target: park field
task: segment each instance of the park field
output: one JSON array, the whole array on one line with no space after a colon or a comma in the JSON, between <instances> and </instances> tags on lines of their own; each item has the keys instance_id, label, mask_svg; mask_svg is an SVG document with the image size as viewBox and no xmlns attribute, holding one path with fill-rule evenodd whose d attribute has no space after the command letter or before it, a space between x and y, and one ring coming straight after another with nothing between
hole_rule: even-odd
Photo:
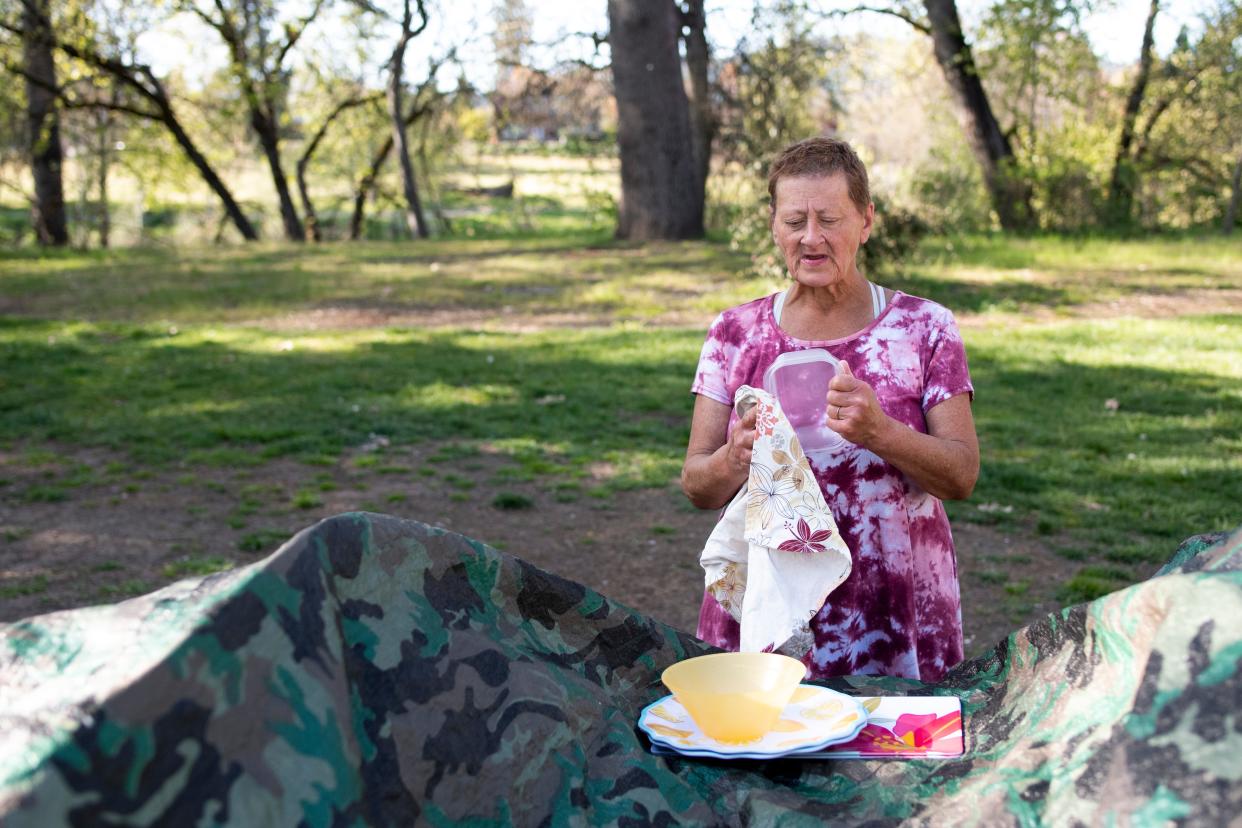
<instances>
[{"instance_id":1,"label":"park field","mask_svg":"<svg viewBox=\"0 0 1242 828\"><path fill-rule=\"evenodd\" d=\"M698 554L713 517L690 509L676 486L692 403L688 389L705 329L717 311L779 287L747 275L747 260L718 241L631 246L591 229L505 238L76 252L0 252L0 619L132 595L173 579L249 562L319 516L359 508L405 515L473 535L684 627L694 623ZM948 505L959 540L968 634L977 650L1013 625L1150 575L1186 536L1242 524L1242 244L1215 236L1120 240L982 237L926 240L914 256L876 280L950 306L962 326L977 392L975 412L983 453L982 476L971 500Z\"/></svg>"}]
</instances>

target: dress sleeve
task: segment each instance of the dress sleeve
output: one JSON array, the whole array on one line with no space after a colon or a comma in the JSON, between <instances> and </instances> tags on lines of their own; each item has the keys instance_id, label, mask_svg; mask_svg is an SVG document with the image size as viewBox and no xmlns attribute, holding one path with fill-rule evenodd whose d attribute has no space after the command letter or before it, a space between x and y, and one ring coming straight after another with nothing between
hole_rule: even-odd
<instances>
[{"instance_id":1,"label":"dress sleeve","mask_svg":"<svg viewBox=\"0 0 1242 828\"><path fill-rule=\"evenodd\" d=\"M968 392L973 400L974 390L970 377L964 344L954 318L949 311L945 310L930 330L924 362L924 389L922 399L922 408L924 413L947 399Z\"/></svg>"},{"instance_id":2,"label":"dress sleeve","mask_svg":"<svg viewBox=\"0 0 1242 828\"><path fill-rule=\"evenodd\" d=\"M733 363L737 348L736 344L729 341L723 334L726 327L723 313L712 322L701 351L691 392L702 395L726 405L732 406L732 399L727 387L727 378L729 366Z\"/></svg>"}]
</instances>

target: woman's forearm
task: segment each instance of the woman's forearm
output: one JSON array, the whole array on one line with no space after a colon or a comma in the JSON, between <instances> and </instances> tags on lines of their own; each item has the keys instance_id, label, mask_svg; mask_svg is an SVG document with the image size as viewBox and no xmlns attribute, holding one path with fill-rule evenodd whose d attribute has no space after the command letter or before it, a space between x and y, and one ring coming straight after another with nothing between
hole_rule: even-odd
<instances>
[{"instance_id":1,"label":"woman's forearm","mask_svg":"<svg viewBox=\"0 0 1242 828\"><path fill-rule=\"evenodd\" d=\"M898 421L890 418L886 427L868 448L900 470L924 490L941 499L964 499L970 496L978 477L979 469L979 454L977 445L967 441L921 433Z\"/></svg>"},{"instance_id":2,"label":"woman's forearm","mask_svg":"<svg viewBox=\"0 0 1242 828\"><path fill-rule=\"evenodd\" d=\"M683 490L693 505L701 509L717 509L725 506L747 480L747 470L735 468L728 462L728 444L724 444L714 452L688 455L683 465L681 483Z\"/></svg>"}]
</instances>

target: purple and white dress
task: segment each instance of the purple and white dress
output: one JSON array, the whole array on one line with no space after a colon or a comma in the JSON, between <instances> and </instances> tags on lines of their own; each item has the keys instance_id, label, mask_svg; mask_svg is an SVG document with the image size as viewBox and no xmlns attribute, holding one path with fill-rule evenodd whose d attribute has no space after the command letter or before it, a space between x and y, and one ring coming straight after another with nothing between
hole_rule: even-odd
<instances>
[{"instance_id":1,"label":"purple and white dress","mask_svg":"<svg viewBox=\"0 0 1242 828\"><path fill-rule=\"evenodd\" d=\"M943 504L878 455L851 443L833 453L808 456L842 537L853 553L853 570L811 622L815 645L804 659L812 677L878 673L935 682L963 657L960 597L953 540ZM885 414L926 434L926 411L952 397L973 392L963 342L951 312L934 302L898 292L869 326L846 338L824 341L799 340L781 330L772 312L777 293L725 311L710 326L691 391L732 407L735 390L743 384L761 387L765 370L781 353L819 347L848 363L855 376L871 385ZM701 639L725 649L738 649L739 625L710 595L705 595L697 633Z\"/></svg>"}]
</instances>

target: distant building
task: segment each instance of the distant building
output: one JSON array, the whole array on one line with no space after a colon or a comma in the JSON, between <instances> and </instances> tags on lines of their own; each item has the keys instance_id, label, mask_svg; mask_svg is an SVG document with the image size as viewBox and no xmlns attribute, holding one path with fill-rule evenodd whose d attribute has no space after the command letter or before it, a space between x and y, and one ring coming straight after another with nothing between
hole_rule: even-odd
<instances>
[{"instance_id":1,"label":"distant building","mask_svg":"<svg viewBox=\"0 0 1242 828\"><path fill-rule=\"evenodd\" d=\"M491 97L495 139L502 141L532 140L544 142L570 139L601 140L615 129L616 117L615 101L605 73L595 72L586 67L574 66L546 72L521 66L503 68Z\"/></svg>"}]
</instances>

